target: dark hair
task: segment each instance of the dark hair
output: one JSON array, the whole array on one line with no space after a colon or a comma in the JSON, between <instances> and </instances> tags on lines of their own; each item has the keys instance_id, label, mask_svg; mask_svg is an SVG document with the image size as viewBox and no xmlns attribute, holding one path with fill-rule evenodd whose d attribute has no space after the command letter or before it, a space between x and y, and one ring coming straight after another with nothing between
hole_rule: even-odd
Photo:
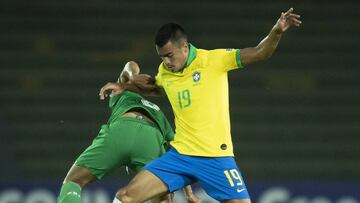
<instances>
[{"instance_id":1,"label":"dark hair","mask_svg":"<svg viewBox=\"0 0 360 203\"><path fill-rule=\"evenodd\" d=\"M186 34L184 30L179 24L173 23L168 23L164 25L163 25L158 31L155 37L155 44L159 47L163 47L167 42L171 41L176 42L180 42L183 40L187 41L187 37Z\"/></svg>"}]
</instances>

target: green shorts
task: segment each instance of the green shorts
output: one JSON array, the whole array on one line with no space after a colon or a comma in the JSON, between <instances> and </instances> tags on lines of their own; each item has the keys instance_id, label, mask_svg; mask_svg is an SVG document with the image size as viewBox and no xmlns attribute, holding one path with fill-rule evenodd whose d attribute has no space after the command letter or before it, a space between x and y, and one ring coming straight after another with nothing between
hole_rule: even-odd
<instances>
[{"instance_id":1,"label":"green shorts","mask_svg":"<svg viewBox=\"0 0 360 203\"><path fill-rule=\"evenodd\" d=\"M156 125L147 121L135 118L122 117L107 125L103 125L97 137L93 141L93 142L78 158L75 162L75 165L87 168L98 179L102 179L105 175L122 166L127 166L136 172L140 171L146 164L160 156L165 152L164 145L164 140L160 131Z\"/></svg>"}]
</instances>

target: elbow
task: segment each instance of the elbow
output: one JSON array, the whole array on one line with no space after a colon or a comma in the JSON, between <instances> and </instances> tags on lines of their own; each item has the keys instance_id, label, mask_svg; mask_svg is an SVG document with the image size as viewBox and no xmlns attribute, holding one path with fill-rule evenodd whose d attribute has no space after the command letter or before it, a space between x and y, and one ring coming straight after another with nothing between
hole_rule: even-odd
<instances>
[{"instance_id":1,"label":"elbow","mask_svg":"<svg viewBox=\"0 0 360 203\"><path fill-rule=\"evenodd\" d=\"M277 46L277 43L265 43L263 40L259 45L255 47L255 52L258 57L259 60L266 60L270 58L275 50Z\"/></svg>"},{"instance_id":2,"label":"elbow","mask_svg":"<svg viewBox=\"0 0 360 203\"><path fill-rule=\"evenodd\" d=\"M273 55L270 53L271 54L267 53L261 53L259 54L258 54L256 58L257 58L257 61L263 61L268 59Z\"/></svg>"},{"instance_id":3,"label":"elbow","mask_svg":"<svg viewBox=\"0 0 360 203\"><path fill-rule=\"evenodd\" d=\"M255 47L244 49L242 53L241 54L241 60L243 65L247 65L251 64L271 58L272 52L262 46L258 46L256 47Z\"/></svg>"},{"instance_id":4,"label":"elbow","mask_svg":"<svg viewBox=\"0 0 360 203\"><path fill-rule=\"evenodd\" d=\"M273 53L269 53L269 54L264 55L262 60L266 60L270 58L271 58L272 54Z\"/></svg>"}]
</instances>

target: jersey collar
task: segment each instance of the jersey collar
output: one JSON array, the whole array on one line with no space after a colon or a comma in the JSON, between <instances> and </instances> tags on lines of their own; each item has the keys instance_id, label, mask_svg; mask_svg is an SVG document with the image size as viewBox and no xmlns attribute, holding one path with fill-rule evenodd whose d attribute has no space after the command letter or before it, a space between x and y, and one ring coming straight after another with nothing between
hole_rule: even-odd
<instances>
[{"instance_id":1,"label":"jersey collar","mask_svg":"<svg viewBox=\"0 0 360 203\"><path fill-rule=\"evenodd\" d=\"M195 60L197 53L196 47L190 43L189 44L189 52L186 63L184 67L177 72L179 73L183 73L186 68Z\"/></svg>"},{"instance_id":2,"label":"jersey collar","mask_svg":"<svg viewBox=\"0 0 360 203\"><path fill-rule=\"evenodd\" d=\"M190 43L189 44L189 52L187 60L185 66L185 68L189 66L193 61L196 57L197 54L196 47Z\"/></svg>"}]
</instances>

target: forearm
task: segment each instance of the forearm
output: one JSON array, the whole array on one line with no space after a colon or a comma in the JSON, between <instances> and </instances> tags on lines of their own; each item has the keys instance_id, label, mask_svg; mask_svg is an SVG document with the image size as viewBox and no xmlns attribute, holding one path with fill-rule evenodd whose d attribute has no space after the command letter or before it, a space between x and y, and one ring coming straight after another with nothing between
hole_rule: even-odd
<instances>
[{"instance_id":1,"label":"forearm","mask_svg":"<svg viewBox=\"0 0 360 203\"><path fill-rule=\"evenodd\" d=\"M142 94L142 93L141 89L136 86L136 85L128 83L123 83L125 84L120 84L122 88L128 90Z\"/></svg>"},{"instance_id":2,"label":"forearm","mask_svg":"<svg viewBox=\"0 0 360 203\"><path fill-rule=\"evenodd\" d=\"M285 32L289 27L294 26L299 27L302 22L300 20L300 15L293 13L293 8L291 8L285 13L282 12L280 17L275 24L268 35L255 47L246 48L240 50L240 57L242 65L246 65L267 59L272 56L281 38L283 32Z\"/></svg>"},{"instance_id":3,"label":"forearm","mask_svg":"<svg viewBox=\"0 0 360 203\"><path fill-rule=\"evenodd\" d=\"M124 83L126 84L121 84L121 85L123 88L146 96L161 96L162 94L160 89L154 85L146 84L147 85L142 84L130 83Z\"/></svg>"},{"instance_id":4,"label":"forearm","mask_svg":"<svg viewBox=\"0 0 360 203\"><path fill-rule=\"evenodd\" d=\"M267 59L272 55L276 48L281 38L282 34L282 33L277 30L274 25L269 34L255 47L251 47L242 49L240 50L241 64L246 65L254 63Z\"/></svg>"},{"instance_id":5,"label":"forearm","mask_svg":"<svg viewBox=\"0 0 360 203\"><path fill-rule=\"evenodd\" d=\"M151 96L162 96L162 89L156 85L156 83L155 79L148 75L144 74L139 74L141 75L133 75L133 77L131 78L129 83L137 88L138 92L144 95Z\"/></svg>"},{"instance_id":6,"label":"forearm","mask_svg":"<svg viewBox=\"0 0 360 203\"><path fill-rule=\"evenodd\" d=\"M269 34L258 44L256 48L258 53L257 54L259 58L259 60L264 60L270 58L274 52L277 47L282 35L282 32L279 30L275 28L275 25L271 30Z\"/></svg>"}]
</instances>

